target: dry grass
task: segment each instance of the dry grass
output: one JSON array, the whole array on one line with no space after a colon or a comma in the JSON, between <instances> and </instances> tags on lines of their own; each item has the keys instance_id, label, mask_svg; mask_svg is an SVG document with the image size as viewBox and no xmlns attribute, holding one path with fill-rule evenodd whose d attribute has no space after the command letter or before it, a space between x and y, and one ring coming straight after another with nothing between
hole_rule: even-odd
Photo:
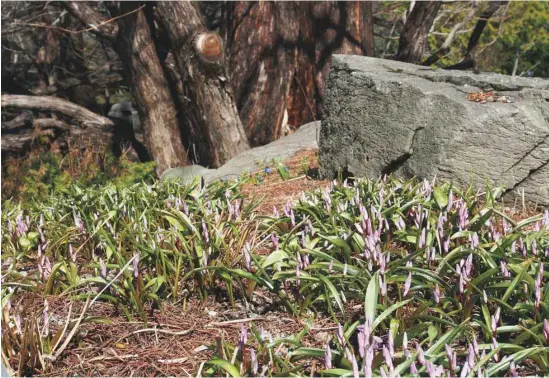
<instances>
[{"instance_id":1,"label":"dry grass","mask_svg":"<svg viewBox=\"0 0 549 378\"><path fill-rule=\"evenodd\" d=\"M304 192L323 187L329 184L330 180L320 180L316 178L318 170L318 150L304 150L299 152L293 157L285 161L284 164L288 168L291 179L283 180L273 167L273 173L267 175L263 175L263 181L259 184L248 183L243 186L243 194L249 198L263 198L262 202L256 210L257 213L263 215L272 214L274 207L279 208L285 205L288 200L297 199ZM261 170L252 173L255 174L260 174L264 172Z\"/></svg>"}]
</instances>

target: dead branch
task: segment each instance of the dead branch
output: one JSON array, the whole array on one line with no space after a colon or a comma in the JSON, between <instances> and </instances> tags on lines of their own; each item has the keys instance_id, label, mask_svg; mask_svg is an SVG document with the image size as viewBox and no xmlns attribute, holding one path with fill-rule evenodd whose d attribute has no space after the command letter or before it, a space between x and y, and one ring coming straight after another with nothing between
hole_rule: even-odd
<instances>
[{"instance_id":1,"label":"dead branch","mask_svg":"<svg viewBox=\"0 0 549 378\"><path fill-rule=\"evenodd\" d=\"M4 122L2 124L1 129L4 130L11 130L20 127L27 127L31 125L33 120L32 114L30 112L26 111L25 111L10 121Z\"/></svg>"},{"instance_id":2,"label":"dead branch","mask_svg":"<svg viewBox=\"0 0 549 378\"><path fill-rule=\"evenodd\" d=\"M1 95L1 107L10 107L22 109L29 109L56 112L71 117L85 126L107 128L113 126L113 122L109 119L96 114L83 107L59 98L48 96L5 95Z\"/></svg>"},{"instance_id":3,"label":"dead branch","mask_svg":"<svg viewBox=\"0 0 549 378\"><path fill-rule=\"evenodd\" d=\"M31 143L34 138L33 132L30 130L25 130L24 132L16 134L7 134L3 133L1 139L1 149L2 153L18 153L23 150Z\"/></svg>"},{"instance_id":4,"label":"dead branch","mask_svg":"<svg viewBox=\"0 0 549 378\"><path fill-rule=\"evenodd\" d=\"M45 118L47 119L35 119L33 122L33 127L37 129L49 129L53 128L58 129L65 131L71 130L71 126L60 120L49 118Z\"/></svg>"}]
</instances>

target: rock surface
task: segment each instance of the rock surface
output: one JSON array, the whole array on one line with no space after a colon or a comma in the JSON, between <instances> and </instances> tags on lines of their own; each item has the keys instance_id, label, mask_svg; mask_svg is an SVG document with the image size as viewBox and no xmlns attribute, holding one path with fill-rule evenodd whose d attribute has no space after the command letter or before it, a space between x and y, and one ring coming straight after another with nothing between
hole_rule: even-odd
<instances>
[{"instance_id":1,"label":"rock surface","mask_svg":"<svg viewBox=\"0 0 549 378\"><path fill-rule=\"evenodd\" d=\"M192 181L198 176L202 177L206 183L219 179L231 179L251 170L255 170L273 163L273 160L277 159L284 160L295 155L298 151L306 149L314 149L318 148L317 137L320 127L320 122L316 121L302 126L294 133L284 137L267 145L254 148L244 152L217 169L210 169L197 165L168 169L161 176L162 180L176 179L186 183Z\"/></svg>"},{"instance_id":2,"label":"rock surface","mask_svg":"<svg viewBox=\"0 0 549 378\"><path fill-rule=\"evenodd\" d=\"M400 62L348 55L337 55L332 58L331 70L326 87L325 117L322 121L319 144L320 173L326 177L335 177L340 169L353 176L376 178L383 174L393 173L398 176L428 178L438 177L462 185L473 184L480 188L488 181L506 188L504 197L523 196L529 200L549 207L549 80L514 77L494 74L475 74L471 72L437 70ZM467 93L494 90L501 96L510 96L512 103L487 102L483 104L467 100Z\"/></svg>"}]
</instances>

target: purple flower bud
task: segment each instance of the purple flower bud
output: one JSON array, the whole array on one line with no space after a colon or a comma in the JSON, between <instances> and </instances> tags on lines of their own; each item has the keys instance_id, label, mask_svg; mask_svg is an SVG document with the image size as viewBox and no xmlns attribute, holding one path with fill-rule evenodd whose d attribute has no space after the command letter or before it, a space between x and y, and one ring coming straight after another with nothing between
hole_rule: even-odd
<instances>
[{"instance_id":1,"label":"purple flower bud","mask_svg":"<svg viewBox=\"0 0 549 378\"><path fill-rule=\"evenodd\" d=\"M245 261L246 268L249 272L251 268L251 261L250 246L248 242L247 241L243 249L243 252L245 260Z\"/></svg>"},{"instance_id":2,"label":"purple flower bud","mask_svg":"<svg viewBox=\"0 0 549 378\"><path fill-rule=\"evenodd\" d=\"M340 323L339 325L338 323L337 336L339 344L343 347L345 346L345 340L344 335L343 328Z\"/></svg>"},{"instance_id":3,"label":"purple flower bud","mask_svg":"<svg viewBox=\"0 0 549 378\"><path fill-rule=\"evenodd\" d=\"M383 355L385 363L389 369L389 371L392 371L394 367L393 368L393 364L392 360L393 356L389 350L385 345L383 348Z\"/></svg>"},{"instance_id":4,"label":"purple flower bud","mask_svg":"<svg viewBox=\"0 0 549 378\"><path fill-rule=\"evenodd\" d=\"M204 220L202 220L202 233L204 241L207 243L209 242L209 233L208 229Z\"/></svg>"},{"instance_id":5,"label":"purple flower bud","mask_svg":"<svg viewBox=\"0 0 549 378\"><path fill-rule=\"evenodd\" d=\"M380 291L381 296L384 297L387 295L387 283L385 279L384 281L383 275L379 275L379 279Z\"/></svg>"},{"instance_id":6,"label":"purple flower bud","mask_svg":"<svg viewBox=\"0 0 549 378\"><path fill-rule=\"evenodd\" d=\"M417 367L416 366L415 361L413 361L410 366L410 373L413 375L417 375L418 373Z\"/></svg>"},{"instance_id":7,"label":"purple flower bud","mask_svg":"<svg viewBox=\"0 0 549 378\"><path fill-rule=\"evenodd\" d=\"M357 361L355 355L353 354L351 359L353 375L354 378L360 378L359 370Z\"/></svg>"},{"instance_id":8,"label":"purple flower bud","mask_svg":"<svg viewBox=\"0 0 549 378\"><path fill-rule=\"evenodd\" d=\"M364 357L366 350L366 346L368 345L368 341L366 337L365 329L365 325L360 325L356 328L358 329L358 333L357 337L358 343L359 354L361 358L365 358Z\"/></svg>"},{"instance_id":9,"label":"purple flower bud","mask_svg":"<svg viewBox=\"0 0 549 378\"><path fill-rule=\"evenodd\" d=\"M543 324L543 334L545 339L548 344L549 342L549 323L548 319L544 319Z\"/></svg>"},{"instance_id":10,"label":"purple flower bud","mask_svg":"<svg viewBox=\"0 0 549 378\"><path fill-rule=\"evenodd\" d=\"M258 368L259 370L258 362L255 351L254 349L250 349L250 358L252 366L252 370L253 376L257 376Z\"/></svg>"},{"instance_id":11,"label":"purple flower bud","mask_svg":"<svg viewBox=\"0 0 549 378\"><path fill-rule=\"evenodd\" d=\"M420 248L420 249L424 247L426 242L426 230L424 227L421 232L418 244L418 248Z\"/></svg>"},{"instance_id":12,"label":"purple flower bud","mask_svg":"<svg viewBox=\"0 0 549 378\"><path fill-rule=\"evenodd\" d=\"M511 377L518 377L519 375L517 373L515 364L514 360L511 360L509 367L509 370Z\"/></svg>"},{"instance_id":13,"label":"purple flower bud","mask_svg":"<svg viewBox=\"0 0 549 378\"><path fill-rule=\"evenodd\" d=\"M404 285L404 290L403 295L404 297L408 294L409 288L410 290L412 279L412 275L410 271Z\"/></svg>"},{"instance_id":14,"label":"purple flower bud","mask_svg":"<svg viewBox=\"0 0 549 378\"><path fill-rule=\"evenodd\" d=\"M246 345L248 339L247 338L247 328L242 323L241 328L239 335L239 345L241 350L243 350Z\"/></svg>"},{"instance_id":15,"label":"purple flower bud","mask_svg":"<svg viewBox=\"0 0 549 378\"><path fill-rule=\"evenodd\" d=\"M393 335L390 329L389 329L388 333L388 337L387 346L391 356L392 358L394 355L394 340Z\"/></svg>"},{"instance_id":16,"label":"purple flower bud","mask_svg":"<svg viewBox=\"0 0 549 378\"><path fill-rule=\"evenodd\" d=\"M476 356L479 356L479 348L477 340L475 335L473 333L473 338L472 342L473 348L474 351Z\"/></svg>"},{"instance_id":17,"label":"purple flower bud","mask_svg":"<svg viewBox=\"0 0 549 378\"><path fill-rule=\"evenodd\" d=\"M470 274L473 266L473 256L474 255L470 254L467 259L465 263L465 274L468 278Z\"/></svg>"},{"instance_id":18,"label":"purple flower bud","mask_svg":"<svg viewBox=\"0 0 549 378\"><path fill-rule=\"evenodd\" d=\"M292 227L295 227L296 223L295 220L295 216L292 208L290 211L290 218Z\"/></svg>"},{"instance_id":19,"label":"purple flower bud","mask_svg":"<svg viewBox=\"0 0 549 378\"><path fill-rule=\"evenodd\" d=\"M466 361L463 366L461 370L460 378L464 378L468 376L469 370L468 364Z\"/></svg>"},{"instance_id":20,"label":"purple flower bud","mask_svg":"<svg viewBox=\"0 0 549 378\"><path fill-rule=\"evenodd\" d=\"M435 285L434 294L434 299L437 304L439 304L440 300L440 291L438 283Z\"/></svg>"},{"instance_id":21,"label":"purple flower bud","mask_svg":"<svg viewBox=\"0 0 549 378\"><path fill-rule=\"evenodd\" d=\"M397 222L395 222L396 227L400 230L406 229L405 228L405 223L401 216L399 216Z\"/></svg>"},{"instance_id":22,"label":"purple flower bud","mask_svg":"<svg viewBox=\"0 0 549 378\"><path fill-rule=\"evenodd\" d=\"M278 248L278 240L279 240L277 235L273 233L271 235L271 241L275 250L279 249Z\"/></svg>"},{"instance_id":23,"label":"purple flower bud","mask_svg":"<svg viewBox=\"0 0 549 378\"><path fill-rule=\"evenodd\" d=\"M491 329L494 334L496 333L497 327L497 322L494 316L492 314L491 319Z\"/></svg>"},{"instance_id":24,"label":"purple flower bud","mask_svg":"<svg viewBox=\"0 0 549 378\"><path fill-rule=\"evenodd\" d=\"M330 348L329 341L326 345L324 357L324 363L327 369L332 369L332 353Z\"/></svg>"},{"instance_id":25,"label":"purple flower bud","mask_svg":"<svg viewBox=\"0 0 549 378\"><path fill-rule=\"evenodd\" d=\"M374 355L374 347L375 346L371 345L367 348L364 360L364 374L366 378L368 378L372 377L372 370Z\"/></svg>"},{"instance_id":26,"label":"purple flower bud","mask_svg":"<svg viewBox=\"0 0 549 378\"><path fill-rule=\"evenodd\" d=\"M475 351L473 345L469 344L468 349L467 363L470 370L473 370L473 368L475 364Z\"/></svg>"},{"instance_id":27,"label":"purple flower bud","mask_svg":"<svg viewBox=\"0 0 549 378\"><path fill-rule=\"evenodd\" d=\"M450 344L445 344L445 349L450 367L451 370L454 371L456 370L456 354Z\"/></svg>"},{"instance_id":28,"label":"purple flower bud","mask_svg":"<svg viewBox=\"0 0 549 378\"><path fill-rule=\"evenodd\" d=\"M492 337L492 350L496 349L500 346L499 345L495 337ZM497 353L493 356L495 362L499 362L499 354Z\"/></svg>"},{"instance_id":29,"label":"purple flower bud","mask_svg":"<svg viewBox=\"0 0 549 378\"><path fill-rule=\"evenodd\" d=\"M73 262L76 262L77 257L77 253L74 251L71 243L69 243L68 248L70 257Z\"/></svg>"},{"instance_id":30,"label":"purple flower bud","mask_svg":"<svg viewBox=\"0 0 549 378\"><path fill-rule=\"evenodd\" d=\"M443 249L445 253L448 253L450 245L450 237L448 236L443 242Z\"/></svg>"},{"instance_id":31,"label":"purple flower bud","mask_svg":"<svg viewBox=\"0 0 549 378\"><path fill-rule=\"evenodd\" d=\"M494 316L495 320L499 323L500 316L501 312L501 308L498 306L496 309Z\"/></svg>"},{"instance_id":32,"label":"purple flower bud","mask_svg":"<svg viewBox=\"0 0 549 378\"><path fill-rule=\"evenodd\" d=\"M140 260L140 256L138 253L134 253L134 258L132 263L133 265L134 274L135 278L137 278L139 274L138 264Z\"/></svg>"},{"instance_id":33,"label":"purple flower bud","mask_svg":"<svg viewBox=\"0 0 549 378\"><path fill-rule=\"evenodd\" d=\"M49 304L47 299L45 299L44 303L44 307L42 315L43 324L43 328L45 336L48 336L50 331L49 322Z\"/></svg>"},{"instance_id":34,"label":"purple flower bud","mask_svg":"<svg viewBox=\"0 0 549 378\"><path fill-rule=\"evenodd\" d=\"M421 365L423 365L425 364L425 360L424 353L420 345L418 343L416 347L417 349L417 355L418 361L419 361Z\"/></svg>"},{"instance_id":35,"label":"purple flower bud","mask_svg":"<svg viewBox=\"0 0 549 378\"><path fill-rule=\"evenodd\" d=\"M99 261L100 269L100 273L101 277L106 278L107 274L107 268L105 263L100 257Z\"/></svg>"}]
</instances>

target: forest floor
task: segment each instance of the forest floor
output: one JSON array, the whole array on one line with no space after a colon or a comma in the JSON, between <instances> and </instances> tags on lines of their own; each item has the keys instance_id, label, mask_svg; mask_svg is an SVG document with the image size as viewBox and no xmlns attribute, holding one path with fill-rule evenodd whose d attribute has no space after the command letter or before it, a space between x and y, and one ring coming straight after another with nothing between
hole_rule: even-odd
<instances>
[{"instance_id":1,"label":"forest floor","mask_svg":"<svg viewBox=\"0 0 549 378\"><path fill-rule=\"evenodd\" d=\"M220 293L203 300L190 296L184 303L164 304L161 309L150 308L147 325L138 320L130 321L110 303L98 302L86 312L86 316L107 319L103 324L84 322L79 329L78 343L68 345L52 365L53 369L42 375L50 376L199 376L205 362L212 358L215 344L219 352L224 350L218 346L225 342L237 343L242 326L252 322L257 329L261 328L278 338L296 334L309 322L310 330L302 341L301 346L323 348L330 333L337 329L337 325L330 316L294 317L280 308L272 308L273 299L269 293L255 289L253 300L244 304L238 300L233 307L227 298ZM331 181L317 179L318 163L317 150L305 150L282 163L287 169L283 176L274 168L268 172L264 170L250 173L251 181L244 184L242 192L247 200L263 199L255 211L257 216L271 215L274 208L280 209L289 201L298 199L303 192L325 187ZM48 297L53 332L62 328L63 320L81 313L84 303L61 296ZM25 309L30 314L39 312L44 302L40 295L27 292L11 299L12 307ZM517 221L537 213L534 208L513 209L507 208L508 214ZM349 301L346 305L347 313L363 313L362 305ZM311 374L315 372L315 366L311 366Z\"/></svg>"}]
</instances>

